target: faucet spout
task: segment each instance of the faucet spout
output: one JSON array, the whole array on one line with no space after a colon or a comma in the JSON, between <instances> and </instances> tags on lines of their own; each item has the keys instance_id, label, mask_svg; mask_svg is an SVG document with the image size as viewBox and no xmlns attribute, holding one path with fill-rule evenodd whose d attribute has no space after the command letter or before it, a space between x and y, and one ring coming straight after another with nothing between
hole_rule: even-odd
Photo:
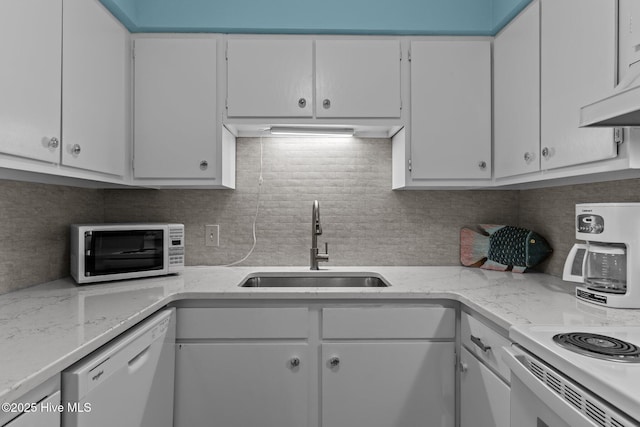
<instances>
[{"instance_id":1,"label":"faucet spout","mask_svg":"<svg viewBox=\"0 0 640 427\"><path fill-rule=\"evenodd\" d=\"M328 251L328 243L325 243L325 253L320 253L318 248L317 237L322 234L322 229L320 221L320 215L319 202L314 199L312 211L312 246L310 250L310 270L319 270L318 263L321 262L325 262L329 260Z\"/></svg>"}]
</instances>

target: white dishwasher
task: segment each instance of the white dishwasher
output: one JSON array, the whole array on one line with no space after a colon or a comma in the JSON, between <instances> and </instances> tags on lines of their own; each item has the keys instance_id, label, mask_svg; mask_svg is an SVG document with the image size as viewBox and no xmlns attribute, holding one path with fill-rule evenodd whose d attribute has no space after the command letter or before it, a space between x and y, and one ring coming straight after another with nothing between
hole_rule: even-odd
<instances>
[{"instance_id":1,"label":"white dishwasher","mask_svg":"<svg viewBox=\"0 0 640 427\"><path fill-rule=\"evenodd\" d=\"M175 342L175 309L166 309L154 315L70 367L62 373L62 399L65 409L62 418L62 427L105 427L110 426L145 427L171 427L173 423L173 405Z\"/></svg>"}]
</instances>

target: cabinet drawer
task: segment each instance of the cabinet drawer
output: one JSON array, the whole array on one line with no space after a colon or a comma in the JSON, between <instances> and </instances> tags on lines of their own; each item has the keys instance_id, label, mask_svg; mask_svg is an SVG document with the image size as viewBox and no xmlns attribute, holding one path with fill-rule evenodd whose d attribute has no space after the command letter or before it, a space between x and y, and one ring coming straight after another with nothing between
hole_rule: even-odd
<instances>
[{"instance_id":1,"label":"cabinet drawer","mask_svg":"<svg viewBox=\"0 0 640 427\"><path fill-rule=\"evenodd\" d=\"M463 312L461 318L461 343L481 360L496 371L508 382L510 381L510 371L502 359L502 347L508 347L512 344L508 339L470 315Z\"/></svg>"},{"instance_id":2,"label":"cabinet drawer","mask_svg":"<svg viewBox=\"0 0 640 427\"><path fill-rule=\"evenodd\" d=\"M177 339L224 339L247 338L272 338L307 339L309 332L308 308L182 308L177 310Z\"/></svg>"},{"instance_id":3,"label":"cabinet drawer","mask_svg":"<svg viewBox=\"0 0 640 427\"><path fill-rule=\"evenodd\" d=\"M365 339L392 338L421 339L437 338L442 339L453 338L455 334L455 313L452 308L436 307L350 307L348 308L326 308L322 310L322 337L326 339L340 339L355 338Z\"/></svg>"}]
</instances>

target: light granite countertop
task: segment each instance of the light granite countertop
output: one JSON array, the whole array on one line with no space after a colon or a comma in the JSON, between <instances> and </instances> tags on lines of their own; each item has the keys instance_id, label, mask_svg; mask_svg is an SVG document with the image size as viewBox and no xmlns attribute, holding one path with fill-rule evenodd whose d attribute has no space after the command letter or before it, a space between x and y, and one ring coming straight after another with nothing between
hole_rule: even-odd
<instances>
[{"instance_id":1,"label":"light granite countertop","mask_svg":"<svg viewBox=\"0 0 640 427\"><path fill-rule=\"evenodd\" d=\"M258 273L310 273L306 267L189 267L180 275L98 284L79 287L69 277L0 296L0 401L9 403L109 341L170 302L187 299L242 300L403 300L448 299L458 301L506 329L517 324L572 326L640 326L640 310L608 309L579 301L573 295L574 285L555 277L538 273L519 274L460 267L331 267L323 269L319 274L366 272L383 276L392 285L387 288L243 288L237 287L248 275Z\"/></svg>"}]
</instances>

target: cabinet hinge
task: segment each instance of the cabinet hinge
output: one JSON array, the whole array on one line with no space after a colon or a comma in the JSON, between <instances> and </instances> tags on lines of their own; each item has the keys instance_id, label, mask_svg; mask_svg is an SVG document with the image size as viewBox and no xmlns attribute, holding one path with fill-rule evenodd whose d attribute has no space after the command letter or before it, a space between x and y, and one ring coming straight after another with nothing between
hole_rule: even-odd
<instances>
[{"instance_id":1,"label":"cabinet hinge","mask_svg":"<svg viewBox=\"0 0 640 427\"><path fill-rule=\"evenodd\" d=\"M132 59L136 60L135 59L136 57L135 50L135 41L134 44L133 43L131 51Z\"/></svg>"},{"instance_id":2,"label":"cabinet hinge","mask_svg":"<svg viewBox=\"0 0 640 427\"><path fill-rule=\"evenodd\" d=\"M408 52L408 61L411 62L411 49L409 49Z\"/></svg>"},{"instance_id":3,"label":"cabinet hinge","mask_svg":"<svg viewBox=\"0 0 640 427\"><path fill-rule=\"evenodd\" d=\"M619 145L623 143L624 141L624 132L623 128L614 128L613 131L614 142Z\"/></svg>"},{"instance_id":4,"label":"cabinet hinge","mask_svg":"<svg viewBox=\"0 0 640 427\"><path fill-rule=\"evenodd\" d=\"M412 170L412 160L410 159L408 159L408 169L410 173Z\"/></svg>"}]
</instances>

